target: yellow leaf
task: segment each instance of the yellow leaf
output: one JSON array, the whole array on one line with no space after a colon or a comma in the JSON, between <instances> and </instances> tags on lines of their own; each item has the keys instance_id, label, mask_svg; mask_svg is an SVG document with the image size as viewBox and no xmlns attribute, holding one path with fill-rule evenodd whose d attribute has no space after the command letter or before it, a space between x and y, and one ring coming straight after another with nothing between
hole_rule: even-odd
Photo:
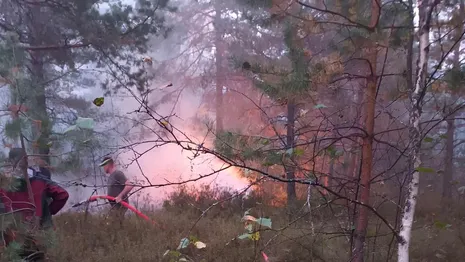
<instances>
[{"instance_id":1,"label":"yellow leaf","mask_svg":"<svg viewBox=\"0 0 465 262\"><path fill-rule=\"evenodd\" d=\"M297 148L294 150L294 154L297 156L301 156L306 152L304 150L300 148Z\"/></svg>"},{"instance_id":2,"label":"yellow leaf","mask_svg":"<svg viewBox=\"0 0 465 262\"><path fill-rule=\"evenodd\" d=\"M255 233L251 235L251 239L255 241L258 241L260 238L260 234L258 231L256 232Z\"/></svg>"},{"instance_id":3,"label":"yellow leaf","mask_svg":"<svg viewBox=\"0 0 465 262\"><path fill-rule=\"evenodd\" d=\"M97 97L99 98L95 98L93 101L93 104L99 107L103 105L104 103L104 97Z\"/></svg>"},{"instance_id":4,"label":"yellow leaf","mask_svg":"<svg viewBox=\"0 0 465 262\"><path fill-rule=\"evenodd\" d=\"M169 124L169 122L165 120L162 120L160 121L163 126L167 127Z\"/></svg>"},{"instance_id":5,"label":"yellow leaf","mask_svg":"<svg viewBox=\"0 0 465 262\"><path fill-rule=\"evenodd\" d=\"M172 127L168 121L164 119L161 119L159 123L160 126L171 132L173 128Z\"/></svg>"}]
</instances>

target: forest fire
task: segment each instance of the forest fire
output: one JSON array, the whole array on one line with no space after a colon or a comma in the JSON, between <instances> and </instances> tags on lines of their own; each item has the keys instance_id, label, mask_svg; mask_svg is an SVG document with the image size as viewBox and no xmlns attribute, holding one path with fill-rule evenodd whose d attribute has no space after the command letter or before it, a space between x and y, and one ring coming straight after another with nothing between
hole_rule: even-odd
<instances>
[{"instance_id":1,"label":"forest fire","mask_svg":"<svg viewBox=\"0 0 465 262\"><path fill-rule=\"evenodd\" d=\"M0 171L0 225L4 234L16 240L0 242L0 261L32 261L25 251L41 254L50 261L218 261L384 261L428 261L435 260L460 261L465 254L455 243L465 243L465 223L462 215L465 178L461 173L465 151L465 60L465 0L449 1L282 1L205 1L144 0L86 1L25 1L1 0L0 7L0 92L2 97ZM145 220L153 220L167 226L161 230L139 222L139 218L115 211L114 207L126 207ZM241 227L241 215L265 228ZM120 227L113 225L110 217L121 219ZM56 237L44 232L55 227Z\"/></svg>"},{"instance_id":2,"label":"forest fire","mask_svg":"<svg viewBox=\"0 0 465 262\"><path fill-rule=\"evenodd\" d=\"M275 188L273 192L274 192L268 204L271 206L276 207L285 207L287 202L287 196L285 188L281 185L279 188Z\"/></svg>"},{"instance_id":3,"label":"forest fire","mask_svg":"<svg viewBox=\"0 0 465 262\"><path fill-rule=\"evenodd\" d=\"M248 182L246 178L245 179L243 175L239 168L235 167L231 167L224 171L223 171L227 176L232 177L237 181L238 185L241 185L248 184Z\"/></svg>"},{"instance_id":4,"label":"forest fire","mask_svg":"<svg viewBox=\"0 0 465 262\"><path fill-rule=\"evenodd\" d=\"M226 169L220 171L216 174L212 175L213 176L209 179L204 180L200 181L200 183L205 183L207 180L213 182L219 186L224 187L229 187L236 190L240 190L245 188L250 184L244 176L239 168L232 166L233 167L224 168L228 165L224 163L218 159L213 162L218 162L212 165L219 167L216 169L221 169L225 168Z\"/></svg>"}]
</instances>

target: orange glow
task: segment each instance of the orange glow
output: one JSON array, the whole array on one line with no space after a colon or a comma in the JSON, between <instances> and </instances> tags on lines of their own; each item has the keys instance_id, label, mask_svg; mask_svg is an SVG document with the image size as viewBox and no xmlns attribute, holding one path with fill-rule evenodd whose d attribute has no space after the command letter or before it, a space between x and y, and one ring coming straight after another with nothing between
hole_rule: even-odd
<instances>
[{"instance_id":1,"label":"orange glow","mask_svg":"<svg viewBox=\"0 0 465 262\"><path fill-rule=\"evenodd\" d=\"M274 197L271 199L270 204L271 206L278 207L285 207L287 202L287 193L284 186L282 187L280 187L273 192Z\"/></svg>"},{"instance_id":2,"label":"orange glow","mask_svg":"<svg viewBox=\"0 0 465 262\"><path fill-rule=\"evenodd\" d=\"M226 175L232 177L241 182L241 184L246 183L248 182L246 178L242 175L242 173L239 168L235 167L231 167L224 171L222 171L226 173ZM217 160L221 162L223 161L219 160Z\"/></svg>"}]
</instances>

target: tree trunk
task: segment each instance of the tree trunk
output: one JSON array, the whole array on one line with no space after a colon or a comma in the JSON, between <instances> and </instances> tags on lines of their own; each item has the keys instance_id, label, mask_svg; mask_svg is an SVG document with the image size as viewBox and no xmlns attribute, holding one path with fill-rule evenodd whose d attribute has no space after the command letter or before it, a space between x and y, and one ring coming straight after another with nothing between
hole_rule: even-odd
<instances>
[{"instance_id":1,"label":"tree trunk","mask_svg":"<svg viewBox=\"0 0 465 262\"><path fill-rule=\"evenodd\" d=\"M295 134L295 130L294 128L295 124L295 120L296 106L295 102L292 99L288 101L287 108L287 123L286 146L286 150L294 148L295 144L295 140L294 138ZM296 188L294 182L287 182L287 204L290 210L292 210L295 203L296 197ZM295 178L295 168L292 162L293 156L291 153L291 162L289 165L285 165L286 174L286 178L290 180Z\"/></svg>"},{"instance_id":2,"label":"tree trunk","mask_svg":"<svg viewBox=\"0 0 465 262\"><path fill-rule=\"evenodd\" d=\"M367 102L365 111L366 115L365 123L366 135L363 139L362 144L362 161L360 183L360 194L359 201L368 205L370 197L370 184L372 170L373 152L372 148L373 144L374 127L375 117L376 94L377 86L376 75L372 75L367 81L367 89L365 94L366 104ZM363 261L364 253L363 251L368 223L368 216L369 210L365 207L359 207L354 238L354 243L353 254L355 262L359 262ZM369 59L373 69L373 74L376 74L376 63L377 53L376 49L373 49Z\"/></svg>"},{"instance_id":3,"label":"tree trunk","mask_svg":"<svg viewBox=\"0 0 465 262\"><path fill-rule=\"evenodd\" d=\"M360 147L360 138L354 137L350 145L350 153L348 157L347 166L347 177L348 181L351 181L348 187L346 187L349 192L347 195L348 198L354 199L358 196L353 195L355 192L357 187L355 183L358 183L358 175L359 163L361 154ZM356 90L353 91L353 100L354 106L351 106L351 113L350 117L352 117L355 119L359 117L359 113L357 109L358 105L363 103L362 98L363 91L356 85ZM361 124L358 119L354 124ZM348 206L353 205L348 200Z\"/></svg>"},{"instance_id":4,"label":"tree trunk","mask_svg":"<svg viewBox=\"0 0 465 262\"><path fill-rule=\"evenodd\" d=\"M443 177L442 200L450 200L452 196L451 182L453 178L454 166L453 168L454 145L455 123L455 113L448 117L447 121L446 144L445 163L445 167Z\"/></svg>"},{"instance_id":5,"label":"tree trunk","mask_svg":"<svg viewBox=\"0 0 465 262\"><path fill-rule=\"evenodd\" d=\"M443 177L442 200L451 200L452 196L452 192L451 183L453 179L454 169L454 155L455 129L456 131L455 118L457 113L453 111L454 112L447 117L446 147L445 162L445 168ZM456 30L456 41L459 41L455 48L454 53L453 68L456 70L460 70L460 46L461 38L464 27L464 24L459 24ZM458 14L459 18L458 21L463 21L464 14L465 10L464 1L462 0L460 2L460 10ZM456 97L453 92L452 97L454 102ZM447 203L444 203L443 207L448 207ZM450 110L454 110L453 108Z\"/></svg>"},{"instance_id":6,"label":"tree trunk","mask_svg":"<svg viewBox=\"0 0 465 262\"><path fill-rule=\"evenodd\" d=\"M375 43L370 43L367 57L370 65L369 70L371 70L370 75L367 80L365 95L365 101L366 105L365 110L365 128L366 134L363 139L362 144L362 158L360 184L360 194L359 201L365 204L369 204L370 196L370 190L373 155L373 143L375 116L376 97L377 89L377 62L378 48ZM364 248L366 235L368 224L368 216L369 210L365 207L359 207L354 236L353 259L354 262L360 262L364 261ZM380 15L379 0L372 0L371 21L371 26L375 26Z\"/></svg>"},{"instance_id":7,"label":"tree trunk","mask_svg":"<svg viewBox=\"0 0 465 262\"><path fill-rule=\"evenodd\" d=\"M34 86L32 87L33 95L31 98L33 104L34 112L32 119L40 121L33 124L34 138L36 145L33 145L34 153L39 154L44 163L40 163L41 166L46 165L50 165L49 149L50 135L51 128L47 110L46 99L46 93L43 51L31 51L31 61L30 70ZM37 7L33 6L30 11L29 29L30 39L31 39L30 44L33 46L40 46L47 42L44 41L42 32L45 21L42 21L41 9ZM26 96L30 94L22 94Z\"/></svg>"},{"instance_id":8,"label":"tree trunk","mask_svg":"<svg viewBox=\"0 0 465 262\"><path fill-rule=\"evenodd\" d=\"M410 160L413 164L413 170L409 170L409 182L408 191L401 221L401 225L399 234L400 238L398 245L398 262L409 262L409 248L416 203L417 202L418 190L420 176L418 170L422 165L420 155L422 133L420 127L420 122L422 111L423 94L426 90L427 78L427 71L429 55L429 42L430 24L432 9L440 2L437 0L424 0L418 2L419 26L419 56L417 62L417 68L414 89L410 97L410 101L411 105L409 118L410 118L409 124L410 154Z\"/></svg>"},{"instance_id":9,"label":"tree trunk","mask_svg":"<svg viewBox=\"0 0 465 262\"><path fill-rule=\"evenodd\" d=\"M32 56L31 69L35 83L39 83L34 87L34 112L33 119L40 121L33 124L34 138L37 144L34 148L34 152L40 155L40 158L44 161L43 165L50 165L51 163L49 153L50 130L51 130L47 109L46 102L46 98L45 93L46 91L44 83L45 81L43 69L43 64L41 61L41 54L35 52Z\"/></svg>"},{"instance_id":10,"label":"tree trunk","mask_svg":"<svg viewBox=\"0 0 465 262\"><path fill-rule=\"evenodd\" d=\"M224 127L223 118L223 95L224 79L223 58L224 48L223 48L221 28L221 7L219 1L215 6L215 18L214 22L215 28L215 63L216 67L215 84L216 88L215 92L216 112L216 132L219 133L223 131Z\"/></svg>"},{"instance_id":11,"label":"tree trunk","mask_svg":"<svg viewBox=\"0 0 465 262\"><path fill-rule=\"evenodd\" d=\"M335 162L335 158L333 157L330 158L328 174L327 179L326 186L332 188L334 188L334 180L335 174L334 170Z\"/></svg>"},{"instance_id":12,"label":"tree trunk","mask_svg":"<svg viewBox=\"0 0 465 262\"><path fill-rule=\"evenodd\" d=\"M360 161L361 153L359 149L360 145L359 138L355 136L350 143L350 147L349 154L345 154L344 165L345 166L344 173L346 176L344 181L341 186L341 190L345 192L346 201L347 217L347 228L353 228L355 224L356 208L356 204L352 203L349 199L357 199L358 177L359 177ZM353 124L359 124L360 121L358 120L359 113L357 109L359 104L361 104L361 90L358 84L355 84L352 93L352 100L353 105L349 106L350 110L349 118L358 119ZM351 235L350 241L351 251L350 250L352 256L353 235Z\"/></svg>"}]
</instances>

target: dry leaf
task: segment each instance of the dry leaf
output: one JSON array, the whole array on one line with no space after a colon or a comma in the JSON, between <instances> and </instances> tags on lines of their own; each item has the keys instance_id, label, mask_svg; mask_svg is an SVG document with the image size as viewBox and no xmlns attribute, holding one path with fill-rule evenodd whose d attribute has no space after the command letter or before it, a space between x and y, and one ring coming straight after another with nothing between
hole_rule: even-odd
<instances>
[{"instance_id":1,"label":"dry leaf","mask_svg":"<svg viewBox=\"0 0 465 262\"><path fill-rule=\"evenodd\" d=\"M202 242L198 241L193 244L195 245L197 249L201 249L206 248L206 244Z\"/></svg>"},{"instance_id":2,"label":"dry leaf","mask_svg":"<svg viewBox=\"0 0 465 262\"><path fill-rule=\"evenodd\" d=\"M247 215L243 217L243 220L246 221L254 221L258 220L254 217L250 215Z\"/></svg>"},{"instance_id":3,"label":"dry leaf","mask_svg":"<svg viewBox=\"0 0 465 262\"><path fill-rule=\"evenodd\" d=\"M149 63L148 64L152 65L153 62L151 57L147 57L143 59L144 64L145 63Z\"/></svg>"},{"instance_id":4,"label":"dry leaf","mask_svg":"<svg viewBox=\"0 0 465 262\"><path fill-rule=\"evenodd\" d=\"M307 110L301 109L299 113L300 118L301 117L304 117L308 112L310 110L306 109Z\"/></svg>"}]
</instances>

